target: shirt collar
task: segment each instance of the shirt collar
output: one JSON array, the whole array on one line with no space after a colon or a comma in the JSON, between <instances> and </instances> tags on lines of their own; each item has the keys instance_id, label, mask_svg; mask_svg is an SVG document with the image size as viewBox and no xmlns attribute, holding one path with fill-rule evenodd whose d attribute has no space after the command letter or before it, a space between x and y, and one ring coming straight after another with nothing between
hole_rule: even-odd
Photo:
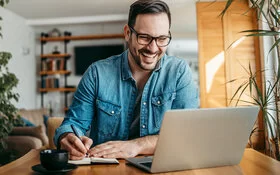
<instances>
[{"instance_id":1,"label":"shirt collar","mask_svg":"<svg viewBox=\"0 0 280 175\"><path fill-rule=\"evenodd\" d=\"M122 79L124 80L128 80L126 79L132 78L132 74L129 66L128 59L128 48L122 55Z\"/></svg>"}]
</instances>

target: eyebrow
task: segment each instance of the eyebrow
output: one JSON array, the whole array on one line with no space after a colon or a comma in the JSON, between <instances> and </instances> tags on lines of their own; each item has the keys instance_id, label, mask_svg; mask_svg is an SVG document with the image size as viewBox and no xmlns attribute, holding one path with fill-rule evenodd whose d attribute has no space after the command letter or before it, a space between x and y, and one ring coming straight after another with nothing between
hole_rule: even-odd
<instances>
[{"instance_id":1,"label":"eyebrow","mask_svg":"<svg viewBox=\"0 0 280 175\"><path fill-rule=\"evenodd\" d=\"M136 31L136 30L133 26L132 28L129 24L129 28L130 28L138 35L145 35L158 38L159 37L171 37L171 33L170 30L169 30L167 35L163 35L155 36L145 33L143 33Z\"/></svg>"},{"instance_id":2,"label":"eyebrow","mask_svg":"<svg viewBox=\"0 0 280 175\"><path fill-rule=\"evenodd\" d=\"M170 35L165 35L153 36L148 34L138 33L138 35L147 35L148 36L157 38L162 37L170 37Z\"/></svg>"},{"instance_id":3,"label":"eyebrow","mask_svg":"<svg viewBox=\"0 0 280 175\"><path fill-rule=\"evenodd\" d=\"M145 35L153 37L170 37L170 30L168 35L164 35L154 36L146 33L142 33L138 32L133 28L138 35Z\"/></svg>"}]
</instances>

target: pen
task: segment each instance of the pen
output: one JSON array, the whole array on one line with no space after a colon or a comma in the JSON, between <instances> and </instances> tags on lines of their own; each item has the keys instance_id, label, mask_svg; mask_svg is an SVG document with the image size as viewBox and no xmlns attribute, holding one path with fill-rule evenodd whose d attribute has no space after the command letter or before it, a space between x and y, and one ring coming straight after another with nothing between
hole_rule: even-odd
<instances>
[{"instance_id":1,"label":"pen","mask_svg":"<svg viewBox=\"0 0 280 175\"><path fill-rule=\"evenodd\" d=\"M78 134L78 133L73 124L71 124L71 127L76 137L77 137L82 141L79 135ZM86 157L88 157L88 153L86 153Z\"/></svg>"},{"instance_id":2,"label":"pen","mask_svg":"<svg viewBox=\"0 0 280 175\"><path fill-rule=\"evenodd\" d=\"M77 131L74 126L74 125L71 124L71 127L76 137L77 137L81 140L80 136L79 136Z\"/></svg>"}]
</instances>

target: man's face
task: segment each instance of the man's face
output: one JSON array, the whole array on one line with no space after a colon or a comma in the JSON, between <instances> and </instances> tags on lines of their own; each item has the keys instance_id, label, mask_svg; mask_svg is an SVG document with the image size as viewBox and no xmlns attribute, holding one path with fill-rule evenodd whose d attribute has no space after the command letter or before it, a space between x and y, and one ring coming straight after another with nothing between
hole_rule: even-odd
<instances>
[{"instance_id":1,"label":"man's face","mask_svg":"<svg viewBox=\"0 0 280 175\"><path fill-rule=\"evenodd\" d=\"M162 47L158 47L156 42L154 38L150 44L144 45L142 45L137 42L137 37L136 32L139 34L145 34L149 35L153 37L165 36L169 36L169 22L167 14L163 13L159 13L161 14L144 14L138 15L136 19L135 26L131 26L136 31L132 32L130 28L130 34L128 40L127 39L129 50L129 55L128 55L130 62L140 69L150 71L154 70L158 62L164 54L166 52L167 46Z\"/></svg>"}]
</instances>

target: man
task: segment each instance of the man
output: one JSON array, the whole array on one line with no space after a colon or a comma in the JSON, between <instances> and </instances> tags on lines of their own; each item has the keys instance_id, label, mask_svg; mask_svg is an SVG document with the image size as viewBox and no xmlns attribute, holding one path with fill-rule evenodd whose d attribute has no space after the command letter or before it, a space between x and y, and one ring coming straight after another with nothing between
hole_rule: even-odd
<instances>
[{"instance_id":1,"label":"man","mask_svg":"<svg viewBox=\"0 0 280 175\"><path fill-rule=\"evenodd\" d=\"M165 53L171 38L170 28L171 22L170 12L167 4L159 0L138 0L131 5L129 15L128 24L124 26L124 35L128 45L128 49L120 55L115 56L93 63L87 70L79 84L74 96L73 102L61 126L56 130L55 141L62 148L70 151L70 159L81 159L87 154L91 156L109 158L120 158L133 157L139 154L153 154L155 149L161 124L165 111L169 109L197 108L198 104L198 97L197 90L193 82L190 69L185 61L174 57L167 56ZM72 124L76 129L80 139L74 135L70 125ZM83 136L90 128L90 137Z\"/></svg>"}]
</instances>

